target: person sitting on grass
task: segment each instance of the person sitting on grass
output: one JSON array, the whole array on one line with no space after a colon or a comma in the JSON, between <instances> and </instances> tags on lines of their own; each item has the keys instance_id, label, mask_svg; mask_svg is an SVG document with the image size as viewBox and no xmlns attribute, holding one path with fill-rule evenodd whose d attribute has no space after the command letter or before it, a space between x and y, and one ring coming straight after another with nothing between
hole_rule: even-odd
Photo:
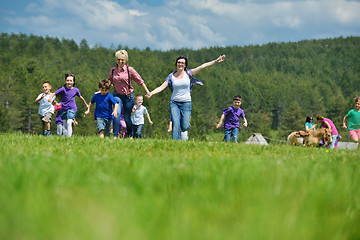
<instances>
[{"instance_id":1,"label":"person sitting on grass","mask_svg":"<svg viewBox=\"0 0 360 240\"><path fill-rule=\"evenodd\" d=\"M98 134L100 138L104 138L104 136L110 135L111 126L113 119L117 117L117 112L119 103L113 96L113 95L109 93L111 83L108 79L104 79L99 82L99 88L100 92L94 94L89 104L88 103L88 108L84 115L90 114L90 109L92 104L96 103L96 106L94 114L97 124ZM114 104L114 109L112 108Z\"/></svg>"},{"instance_id":2,"label":"person sitting on grass","mask_svg":"<svg viewBox=\"0 0 360 240\"><path fill-rule=\"evenodd\" d=\"M233 106L227 108L223 110L223 113L218 124L216 126L217 129L220 128L224 120L224 131L225 135L223 141L228 142L230 142L232 138L234 142L238 142L239 122L240 116L243 120L243 126L247 128L247 120L246 120L244 112L240 107L242 100L241 96L237 95L233 97Z\"/></svg>"}]
</instances>

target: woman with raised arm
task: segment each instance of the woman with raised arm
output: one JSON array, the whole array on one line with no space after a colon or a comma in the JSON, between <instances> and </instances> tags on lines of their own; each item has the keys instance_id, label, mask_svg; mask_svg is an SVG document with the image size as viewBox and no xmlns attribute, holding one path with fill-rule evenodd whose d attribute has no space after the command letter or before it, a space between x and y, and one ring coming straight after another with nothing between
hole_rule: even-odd
<instances>
[{"instance_id":1,"label":"woman with raised arm","mask_svg":"<svg viewBox=\"0 0 360 240\"><path fill-rule=\"evenodd\" d=\"M193 84L198 84L203 85L202 82L192 76L200 72L202 70L217 63L224 61L226 55L220 55L217 59L203 64L193 69L187 69L187 58L183 56L179 56L176 60L175 65L177 68L177 70L169 74L164 83L145 96L149 99L154 95L161 92L168 86L172 92L171 100L169 104L171 117L173 123L172 126L172 140L180 140L180 136L179 131L185 132L190 128L191 106L191 92Z\"/></svg>"}]
</instances>

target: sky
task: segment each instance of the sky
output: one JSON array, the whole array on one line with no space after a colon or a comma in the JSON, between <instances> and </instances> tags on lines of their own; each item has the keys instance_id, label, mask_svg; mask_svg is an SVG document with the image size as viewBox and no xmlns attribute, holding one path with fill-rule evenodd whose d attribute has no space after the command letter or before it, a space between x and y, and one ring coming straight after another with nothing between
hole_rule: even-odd
<instances>
[{"instance_id":1,"label":"sky","mask_svg":"<svg viewBox=\"0 0 360 240\"><path fill-rule=\"evenodd\" d=\"M20 33L69 39L73 39L78 45L84 38L90 47L98 45L108 48L123 46L140 49L163 50L187 48L196 50L202 48L236 46L261 45L273 42L295 42L306 40L354 36L360 36L360 0L229 0L29 0L0 0L0 33Z\"/></svg>"}]
</instances>

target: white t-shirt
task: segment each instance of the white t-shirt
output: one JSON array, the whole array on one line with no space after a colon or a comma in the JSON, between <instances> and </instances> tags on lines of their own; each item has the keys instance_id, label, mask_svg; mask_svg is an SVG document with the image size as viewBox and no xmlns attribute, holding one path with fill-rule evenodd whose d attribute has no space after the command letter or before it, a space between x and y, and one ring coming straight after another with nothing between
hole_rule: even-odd
<instances>
[{"instance_id":1,"label":"white t-shirt","mask_svg":"<svg viewBox=\"0 0 360 240\"><path fill-rule=\"evenodd\" d=\"M54 114L54 108L52 104L52 102L48 102L48 100L50 96L50 94L41 93L36 99L36 100L41 98L42 94L45 94L45 97L40 100L39 103L39 109L38 113L42 116L44 116L47 114L45 113L52 112L50 113ZM56 99L55 98L55 96L54 96L52 100Z\"/></svg>"},{"instance_id":2,"label":"white t-shirt","mask_svg":"<svg viewBox=\"0 0 360 240\"><path fill-rule=\"evenodd\" d=\"M173 91L172 93L171 100L179 102L187 102L191 101L190 88L190 79L188 75L184 73L184 77L180 79L175 79L174 75L171 76L172 80Z\"/></svg>"},{"instance_id":3,"label":"white t-shirt","mask_svg":"<svg viewBox=\"0 0 360 240\"><path fill-rule=\"evenodd\" d=\"M131 117L132 124L135 125L139 125L144 124L144 115L147 114L147 109L142 104L134 113ZM134 105L133 108L133 109L138 107L136 106L138 105Z\"/></svg>"}]
</instances>

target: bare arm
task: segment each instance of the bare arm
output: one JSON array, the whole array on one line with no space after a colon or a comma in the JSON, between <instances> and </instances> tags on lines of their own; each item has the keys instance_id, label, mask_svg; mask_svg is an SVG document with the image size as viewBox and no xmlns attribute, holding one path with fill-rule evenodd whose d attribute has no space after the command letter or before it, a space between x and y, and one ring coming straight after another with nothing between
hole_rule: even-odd
<instances>
[{"instance_id":1,"label":"bare arm","mask_svg":"<svg viewBox=\"0 0 360 240\"><path fill-rule=\"evenodd\" d=\"M224 60L226 56L224 55L220 55L217 59L206 63L204 63L201 65L193 69L192 70L192 74L194 75L201 71L202 70L206 68L215 64L215 63L219 63L223 61L224 61Z\"/></svg>"},{"instance_id":2,"label":"bare arm","mask_svg":"<svg viewBox=\"0 0 360 240\"><path fill-rule=\"evenodd\" d=\"M329 123L325 121L323 122L326 124L327 128L329 128L331 131L332 129Z\"/></svg>"},{"instance_id":3,"label":"bare arm","mask_svg":"<svg viewBox=\"0 0 360 240\"><path fill-rule=\"evenodd\" d=\"M118 106L120 104L116 103L112 114L115 118L117 118L117 114Z\"/></svg>"},{"instance_id":4,"label":"bare arm","mask_svg":"<svg viewBox=\"0 0 360 240\"><path fill-rule=\"evenodd\" d=\"M223 123L223 121L225 117L225 116L223 113L219 121L219 122L216 126L217 129L220 128Z\"/></svg>"},{"instance_id":5,"label":"bare arm","mask_svg":"<svg viewBox=\"0 0 360 240\"><path fill-rule=\"evenodd\" d=\"M247 119L245 118L243 118L244 123L243 124L244 127L246 128L248 126Z\"/></svg>"},{"instance_id":6,"label":"bare arm","mask_svg":"<svg viewBox=\"0 0 360 240\"><path fill-rule=\"evenodd\" d=\"M35 102L36 103L40 102L39 101L45 97L45 94L42 94L41 97L36 99Z\"/></svg>"},{"instance_id":7,"label":"bare arm","mask_svg":"<svg viewBox=\"0 0 360 240\"><path fill-rule=\"evenodd\" d=\"M80 97L81 101L82 101L87 108L88 108L88 105L84 98L81 96Z\"/></svg>"},{"instance_id":8,"label":"bare arm","mask_svg":"<svg viewBox=\"0 0 360 240\"><path fill-rule=\"evenodd\" d=\"M152 91L148 94L146 95L147 99L150 99L152 95L154 95L161 92L162 91L168 86L168 82L166 81L164 81L163 84L158 87Z\"/></svg>"},{"instance_id":9,"label":"bare arm","mask_svg":"<svg viewBox=\"0 0 360 240\"><path fill-rule=\"evenodd\" d=\"M84 117L88 114L90 113L90 109L92 105L91 101L87 106L87 111L85 111L84 116Z\"/></svg>"},{"instance_id":10,"label":"bare arm","mask_svg":"<svg viewBox=\"0 0 360 240\"><path fill-rule=\"evenodd\" d=\"M153 121L152 123L149 113L147 111L147 114L146 114L149 121L150 125L153 125Z\"/></svg>"},{"instance_id":11,"label":"bare arm","mask_svg":"<svg viewBox=\"0 0 360 240\"><path fill-rule=\"evenodd\" d=\"M343 119L343 128L346 129L347 128L346 123L346 122L348 118L346 115L345 115Z\"/></svg>"},{"instance_id":12,"label":"bare arm","mask_svg":"<svg viewBox=\"0 0 360 240\"><path fill-rule=\"evenodd\" d=\"M145 83L144 83L140 85L142 86L141 87L145 90L146 94L150 94L150 92L147 87Z\"/></svg>"},{"instance_id":13,"label":"bare arm","mask_svg":"<svg viewBox=\"0 0 360 240\"><path fill-rule=\"evenodd\" d=\"M54 100L52 100L56 94L55 93L51 93L49 98L48 101L48 102L52 102Z\"/></svg>"}]
</instances>

